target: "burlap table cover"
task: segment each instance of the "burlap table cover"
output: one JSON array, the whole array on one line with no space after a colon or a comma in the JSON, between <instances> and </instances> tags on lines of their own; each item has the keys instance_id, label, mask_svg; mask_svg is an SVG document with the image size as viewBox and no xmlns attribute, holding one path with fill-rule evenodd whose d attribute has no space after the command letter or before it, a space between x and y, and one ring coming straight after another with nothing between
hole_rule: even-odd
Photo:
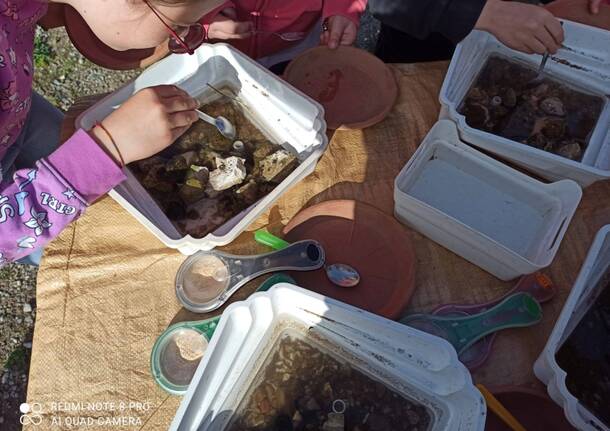
<instances>
[{"instance_id":1,"label":"burlap table cover","mask_svg":"<svg viewBox=\"0 0 610 431\"><path fill-rule=\"evenodd\" d=\"M48 247L38 276L37 299L38 308L28 390L28 402L41 404L43 420L40 426L26 426L26 429L72 429L167 430L181 399L168 395L156 386L149 372L150 352L157 336L173 322L205 318L181 310L174 293L174 275L185 257L167 248L110 198L104 198L90 208L86 215L71 225ZM389 117L381 123L363 131L337 131L314 173L292 189L227 249L238 253L261 252L265 249L253 242L252 231L266 225L276 233L302 208L329 199L352 198L374 205L389 214L393 214L393 181L437 118L439 110L438 93L447 67L446 63L392 66L401 91L398 101ZM544 345L597 230L610 221L610 184L605 182L589 188L553 264L547 272L560 288L559 296L544 307L544 320L535 327L506 331L500 334L487 364L473 375L475 381L490 385L520 385L542 387L532 373L532 365ZM416 291L407 311L426 311L441 303L488 301L506 292L514 283L502 282L417 233L412 233L417 258ZM252 284L234 296L240 300L254 289Z\"/></svg>"}]
</instances>

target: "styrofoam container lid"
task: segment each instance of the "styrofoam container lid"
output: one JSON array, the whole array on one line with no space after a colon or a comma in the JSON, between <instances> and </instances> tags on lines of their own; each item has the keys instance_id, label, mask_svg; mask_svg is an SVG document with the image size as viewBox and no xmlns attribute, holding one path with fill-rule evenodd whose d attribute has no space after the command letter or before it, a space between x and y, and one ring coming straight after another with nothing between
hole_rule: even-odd
<instances>
[{"instance_id":1,"label":"styrofoam container lid","mask_svg":"<svg viewBox=\"0 0 610 431\"><path fill-rule=\"evenodd\" d=\"M311 173L328 144L323 107L237 50L226 44L204 44L192 55L171 55L147 69L137 78L111 94L83 113L76 121L76 127L88 129L111 113L136 92L147 87L163 84L177 85L195 97L210 102L219 96L208 84L221 89L229 87L241 103L248 108L243 111L247 118L265 134L269 140L282 146L297 156L300 163L294 171L266 196L203 238L182 235L131 172L125 167L126 180L111 191L110 195L166 245L187 254L192 254L199 250L208 250L230 243L287 190Z\"/></svg>"},{"instance_id":2,"label":"styrofoam container lid","mask_svg":"<svg viewBox=\"0 0 610 431\"><path fill-rule=\"evenodd\" d=\"M395 210L398 217L429 237L502 279L508 279L546 267L552 262L582 195L581 189L575 181L565 180L551 184L544 184L489 157L460 141L455 123L442 119L432 129L411 159L395 180ZM482 255L473 255L473 246L481 251Z\"/></svg>"},{"instance_id":3,"label":"styrofoam container lid","mask_svg":"<svg viewBox=\"0 0 610 431\"><path fill-rule=\"evenodd\" d=\"M484 400L473 385L469 372L458 360L454 348L444 340L395 322L289 284L280 284L265 293L257 293L245 301L233 304L226 310L170 428L174 430L223 430L231 421L232 415L237 409L279 338L288 331L323 344L339 358L369 377L381 382L394 391L425 406L433 418L431 430L483 430L486 412Z\"/></svg>"},{"instance_id":4,"label":"styrofoam container lid","mask_svg":"<svg viewBox=\"0 0 610 431\"><path fill-rule=\"evenodd\" d=\"M555 356L560 347L580 321L605 285L600 283L602 278L610 268L610 225L606 225L598 232L579 273L542 353L536 361L534 368L535 375L546 384L549 394L559 405L563 406L567 418L577 429L596 431L610 429L579 403L578 399L570 393L566 385L567 374L558 364Z\"/></svg>"}]
</instances>

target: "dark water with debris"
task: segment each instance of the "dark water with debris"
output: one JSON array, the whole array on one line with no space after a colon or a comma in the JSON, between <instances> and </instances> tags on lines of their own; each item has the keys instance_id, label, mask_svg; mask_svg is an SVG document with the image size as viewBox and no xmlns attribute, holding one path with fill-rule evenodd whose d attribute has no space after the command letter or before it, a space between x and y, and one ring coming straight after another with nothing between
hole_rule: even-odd
<instances>
[{"instance_id":1,"label":"dark water with debris","mask_svg":"<svg viewBox=\"0 0 610 431\"><path fill-rule=\"evenodd\" d=\"M241 106L227 98L202 106L202 110L215 118L222 116L228 119L236 128L236 140L230 140L221 135L215 127L199 120L171 146L160 153L147 159L131 163L129 167L140 182L181 234L201 238L213 231L274 190L299 164L296 156L268 139L246 116Z\"/></svg>"},{"instance_id":2,"label":"dark water with debris","mask_svg":"<svg viewBox=\"0 0 610 431\"><path fill-rule=\"evenodd\" d=\"M557 364L567 373L566 384L569 391L591 412L610 427L610 271L603 280L605 286L599 296L558 351L556 355Z\"/></svg>"},{"instance_id":3,"label":"dark water with debris","mask_svg":"<svg viewBox=\"0 0 610 431\"><path fill-rule=\"evenodd\" d=\"M428 430L433 418L424 406L398 394L382 383L372 379L347 363L339 361L307 340L284 333L254 380L258 386L252 388L239 406L229 430L286 431L320 430L327 431L397 431L401 430L418 431Z\"/></svg>"},{"instance_id":4,"label":"dark water with debris","mask_svg":"<svg viewBox=\"0 0 610 431\"><path fill-rule=\"evenodd\" d=\"M535 85L528 84L537 76L537 70L498 56L492 56L487 61L459 109L460 113L466 117L466 121L469 126L549 152L577 161L581 160L587 147L604 105L604 98L585 93L557 80L546 77Z\"/></svg>"}]
</instances>

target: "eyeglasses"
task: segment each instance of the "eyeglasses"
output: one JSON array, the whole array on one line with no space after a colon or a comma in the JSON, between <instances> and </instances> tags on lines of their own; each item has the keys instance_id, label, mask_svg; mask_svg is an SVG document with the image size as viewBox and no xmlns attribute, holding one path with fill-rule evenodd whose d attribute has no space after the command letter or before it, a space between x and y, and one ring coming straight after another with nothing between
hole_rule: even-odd
<instances>
[{"instance_id":1,"label":"eyeglasses","mask_svg":"<svg viewBox=\"0 0 610 431\"><path fill-rule=\"evenodd\" d=\"M168 46L170 51L177 54L183 54L187 53L192 55L196 49L202 45L206 38L206 31L201 23L196 23L189 26L183 26L184 30L181 37L163 18L159 12L146 0L144 2L164 25L171 35Z\"/></svg>"}]
</instances>

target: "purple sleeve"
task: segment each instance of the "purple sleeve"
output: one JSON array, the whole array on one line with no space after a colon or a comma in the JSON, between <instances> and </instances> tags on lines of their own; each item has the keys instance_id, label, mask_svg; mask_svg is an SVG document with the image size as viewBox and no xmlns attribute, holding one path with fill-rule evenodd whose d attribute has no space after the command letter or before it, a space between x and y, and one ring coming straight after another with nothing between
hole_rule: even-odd
<instances>
[{"instance_id":1,"label":"purple sleeve","mask_svg":"<svg viewBox=\"0 0 610 431\"><path fill-rule=\"evenodd\" d=\"M7 262L17 260L29 254L35 249L43 246L62 231L70 222L82 214L88 205L126 178L122 170L99 146L85 131L79 130L57 150L48 157L37 162L35 168L16 171L12 181L5 181L0 184L0 266Z\"/></svg>"}]
</instances>

